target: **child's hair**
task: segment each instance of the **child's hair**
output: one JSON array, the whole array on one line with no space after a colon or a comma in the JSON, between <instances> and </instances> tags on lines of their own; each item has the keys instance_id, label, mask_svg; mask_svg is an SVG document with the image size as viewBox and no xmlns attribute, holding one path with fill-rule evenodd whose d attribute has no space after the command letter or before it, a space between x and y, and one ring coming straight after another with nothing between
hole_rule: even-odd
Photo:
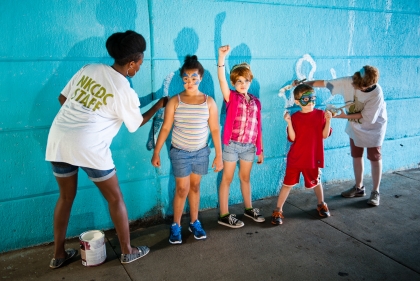
<instances>
[{"instance_id":1,"label":"child's hair","mask_svg":"<svg viewBox=\"0 0 420 281\"><path fill-rule=\"evenodd\" d=\"M120 65L124 65L132 61L136 62L143 57L143 54L146 48L146 42L144 38L141 34L136 33L135 31L128 30L125 32L118 32L113 34L107 39L106 44L106 48L110 56L114 59L116 64Z\"/></svg>"},{"instance_id":2,"label":"child's hair","mask_svg":"<svg viewBox=\"0 0 420 281\"><path fill-rule=\"evenodd\" d=\"M314 92L314 88L306 84L300 84L294 89L293 93L294 95L294 99L300 99L302 95L303 94L307 92Z\"/></svg>"},{"instance_id":3,"label":"child's hair","mask_svg":"<svg viewBox=\"0 0 420 281\"><path fill-rule=\"evenodd\" d=\"M365 88L373 85L377 83L379 79L379 70L375 67L367 65L363 66L361 70L354 73L353 77L352 78L353 82L352 83L355 88Z\"/></svg>"},{"instance_id":4,"label":"child's hair","mask_svg":"<svg viewBox=\"0 0 420 281\"><path fill-rule=\"evenodd\" d=\"M240 76L241 76L249 80L250 81L252 81L253 77L253 75L249 64L245 63L241 63L233 66L230 72L230 80L235 84Z\"/></svg>"},{"instance_id":5,"label":"child's hair","mask_svg":"<svg viewBox=\"0 0 420 281\"><path fill-rule=\"evenodd\" d=\"M190 70L197 69L200 76L203 77L204 71L204 69L200 62L199 63L198 59L196 55L189 56L191 55L187 55L184 61L184 63L180 70L180 76L183 77L183 73L187 70Z\"/></svg>"}]
</instances>

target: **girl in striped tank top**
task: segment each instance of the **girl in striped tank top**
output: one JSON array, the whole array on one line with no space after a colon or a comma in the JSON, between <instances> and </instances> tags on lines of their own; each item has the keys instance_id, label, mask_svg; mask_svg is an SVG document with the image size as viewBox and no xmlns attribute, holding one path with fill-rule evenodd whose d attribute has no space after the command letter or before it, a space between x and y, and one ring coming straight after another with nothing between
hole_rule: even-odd
<instances>
[{"instance_id":1,"label":"girl in striped tank top","mask_svg":"<svg viewBox=\"0 0 420 281\"><path fill-rule=\"evenodd\" d=\"M174 211L174 217L170 232L169 243L174 244L182 244L181 229L181 218L187 196L189 201L191 221L189 225L189 229L196 239L205 239L206 235L198 218L198 214L200 198L200 183L202 175L207 174L208 170L210 149L207 144L209 129L213 140L216 155L212 165L215 172L220 172L223 168L220 131L217 106L214 99L200 92L198 88L205 70L200 63L195 56L187 56L180 71L185 90L169 100L165 110L164 120L151 161L153 166L160 167L161 162L159 153L172 128L172 144L169 154L176 183L173 205Z\"/></svg>"}]
</instances>

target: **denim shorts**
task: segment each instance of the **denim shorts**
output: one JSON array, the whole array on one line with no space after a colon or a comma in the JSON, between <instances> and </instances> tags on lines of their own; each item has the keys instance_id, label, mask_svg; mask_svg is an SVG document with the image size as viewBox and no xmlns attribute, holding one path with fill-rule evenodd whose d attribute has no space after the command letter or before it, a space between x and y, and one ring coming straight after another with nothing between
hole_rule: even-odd
<instances>
[{"instance_id":1,"label":"denim shorts","mask_svg":"<svg viewBox=\"0 0 420 281\"><path fill-rule=\"evenodd\" d=\"M241 143L233 141L229 141L229 145L225 145L224 144L222 157L224 161L231 162L237 162L239 159L245 161L249 162L253 162L255 158L256 151L256 147L254 144L250 143Z\"/></svg>"},{"instance_id":2,"label":"denim shorts","mask_svg":"<svg viewBox=\"0 0 420 281\"><path fill-rule=\"evenodd\" d=\"M196 151L186 151L172 146L170 150L169 155L171 161L173 173L175 177L179 178L188 176L192 173L199 175L204 175L208 173L210 149L208 146L205 147Z\"/></svg>"},{"instance_id":3,"label":"denim shorts","mask_svg":"<svg viewBox=\"0 0 420 281\"><path fill-rule=\"evenodd\" d=\"M75 166L67 163L61 162L51 162L54 176L59 177L69 177L74 175L79 172L78 171L79 166ZM108 170L100 170L84 167L79 167L81 168L85 171L91 181L96 182L101 182L106 180L112 177L116 173L116 169L115 168Z\"/></svg>"}]
</instances>

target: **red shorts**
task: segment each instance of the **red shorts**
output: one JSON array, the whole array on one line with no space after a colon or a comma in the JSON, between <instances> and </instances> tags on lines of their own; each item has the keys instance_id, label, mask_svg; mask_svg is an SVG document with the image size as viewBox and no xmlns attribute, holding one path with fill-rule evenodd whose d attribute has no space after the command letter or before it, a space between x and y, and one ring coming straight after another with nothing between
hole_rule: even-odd
<instances>
[{"instance_id":1,"label":"red shorts","mask_svg":"<svg viewBox=\"0 0 420 281\"><path fill-rule=\"evenodd\" d=\"M371 161L378 161L382 159L381 154L381 146L377 147L371 147L367 148L367 159L369 159ZM364 148L355 146L353 139L350 138L350 140L351 156L354 158L359 158L363 157Z\"/></svg>"},{"instance_id":2,"label":"red shorts","mask_svg":"<svg viewBox=\"0 0 420 281\"><path fill-rule=\"evenodd\" d=\"M294 168L290 168L286 167L286 171L283 182L283 185L289 186L293 186L299 183L300 177L300 173L302 173L304 180L305 184L305 188L313 188L319 184L320 182L321 170L320 168L302 169Z\"/></svg>"}]
</instances>

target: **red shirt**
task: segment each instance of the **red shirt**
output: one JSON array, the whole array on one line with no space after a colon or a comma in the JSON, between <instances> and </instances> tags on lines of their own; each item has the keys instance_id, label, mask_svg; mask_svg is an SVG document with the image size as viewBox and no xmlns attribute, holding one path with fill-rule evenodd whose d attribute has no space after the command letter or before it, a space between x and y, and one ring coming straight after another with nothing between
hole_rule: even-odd
<instances>
[{"instance_id":1,"label":"red shirt","mask_svg":"<svg viewBox=\"0 0 420 281\"><path fill-rule=\"evenodd\" d=\"M299 111L293 114L291 117L292 124L295 132L295 140L291 146L287 156L287 167L300 169L315 168L324 168L324 147L323 142L324 138L322 133L326 123L326 121L323 110L315 109L311 112L307 113L303 113ZM289 135L287 140L291 141ZM331 134L332 130L331 128L329 135Z\"/></svg>"}]
</instances>

